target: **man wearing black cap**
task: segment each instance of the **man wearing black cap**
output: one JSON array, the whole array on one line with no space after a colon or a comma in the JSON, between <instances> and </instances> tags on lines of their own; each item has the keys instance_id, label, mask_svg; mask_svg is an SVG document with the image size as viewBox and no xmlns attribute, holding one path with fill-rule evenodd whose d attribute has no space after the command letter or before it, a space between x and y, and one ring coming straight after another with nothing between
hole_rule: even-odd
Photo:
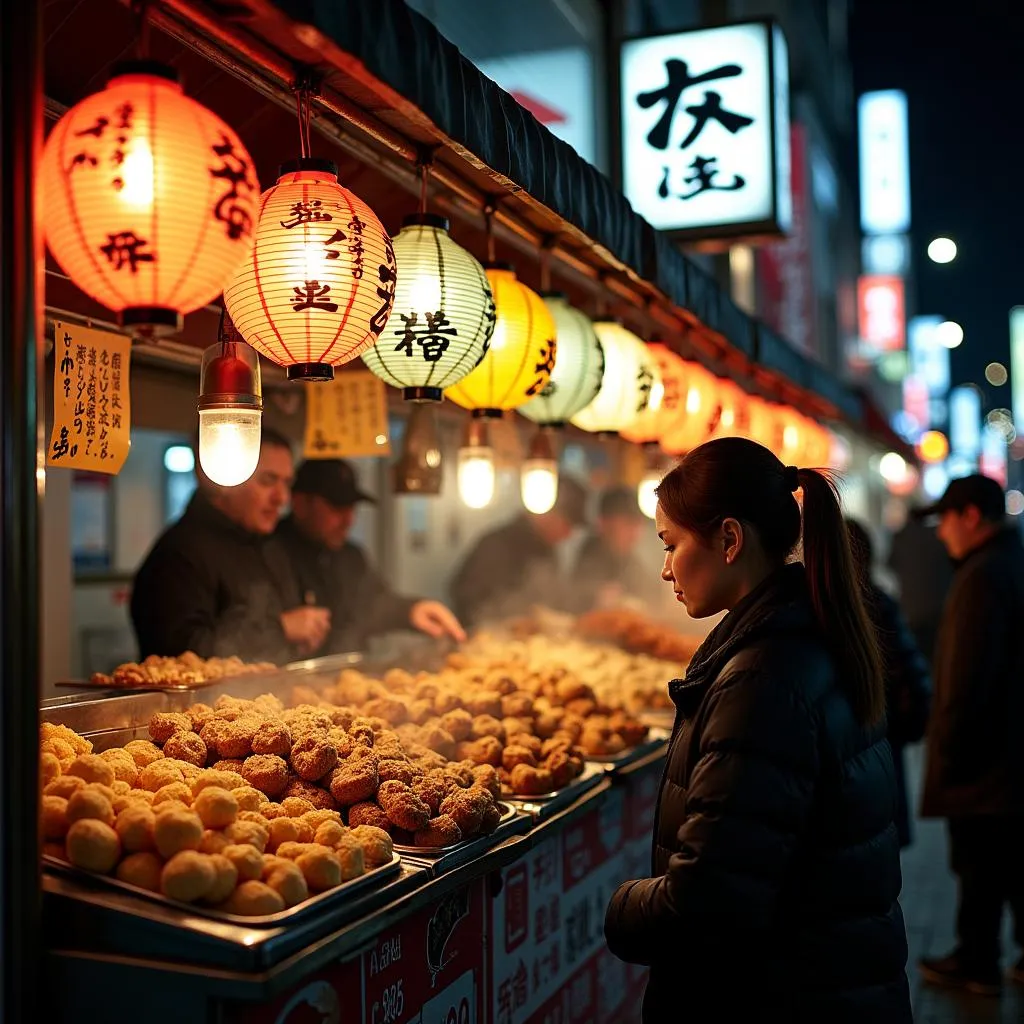
<instances>
[{"instance_id":1,"label":"man wearing black cap","mask_svg":"<svg viewBox=\"0 0 1024 1024\"><path fill-rule=\"evenodd\" d=\"M342 460L308 460L299 467L292 488L292 512L278 526L276 537L296 573L307 604L324 606L330 610L331 631L320 653L329 654L363 649L370 635L413 628L434 637L449 636L460 641L466 638L457 618L441 602L398 596L370 564L364 551L348 539L355 519L355 505L375 500L359 488L352 465Z\"/></svg>"},{"instance_id":2,"label":"man wearing black cap","mask_svg":"<svg viewBox=\"0 0 1024 1024\"><path fill-rule=\"evenodd\" d=\"M1009 901L1016 919L1016 941L1024 947L1024 549L1015 530L1006 528L1004 492L997 482L979 474L952 481L940 501L917 514L940 517L937 534L957 566L944 610L935 657L933 711L927 738L927 758L922 815L948 819L951 865L959 880L958 946L949 956L921 960L923 978L937 984L964 987L976 993L995 995L1001 990L1000 937L1003 906ZM1024 984L1024 956L1010 972L1013 979Z\"/></svg>"},{"instance_id":3,"label":"man wearing black cap","mask_svg":"<svg viewBox=\"0 0 1024 1024\"><path fill-rule=\"evenodd\" d=\"M454 606L463 623L474 624L524 614L535 604L568 611L572 603L570 591L559 570L557 547L585 522L586 492L580 482L564 476L559 483L556 503L549 512L537 515L525 511L507 524L481 537L457 571L450 587Z\"/></svg>"}]
</instances>

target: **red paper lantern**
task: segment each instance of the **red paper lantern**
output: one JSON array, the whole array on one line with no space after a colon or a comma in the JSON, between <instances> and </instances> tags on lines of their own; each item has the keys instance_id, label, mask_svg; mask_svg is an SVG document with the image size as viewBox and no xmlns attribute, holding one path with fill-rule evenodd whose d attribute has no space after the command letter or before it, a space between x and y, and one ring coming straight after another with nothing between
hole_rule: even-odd
<instances>
[{"instance_id":1,"label":"red paper lantern","mask_svg":"<svg viewBox=\"0 0 1024 1024\"><path fill-rule=\"evenodd\" d=\"M149 61L122 65L104 89L72 107L51 130L41 164L45 234L51 251L63 270L83 292L117 313L120 325L148 333L180 330L182 315L213 302L250 251L257 214L259 187L252 159L235 132L216 115L184 94L173 70Z\"/></svg>"},{"instance_id":2,"label":"red paper lantern","mask_svg":"<svg viewBox=\"0 0 1024 1024\"><path fill-rule=\"evenodd\" d=\"M710 439L725 437L749 437L749 407L747 393L731 380L719 378L717 382L718 414Z\"/></svg>"},{"instance_id":3,"label":"red paper lantern","mask_svg":"<svg viewBox=\"0 0 1024 1024\"><path fill-rule=\"evenodd\" d=\"M687 364L680 356L663 344L651 343L646 347L656 366L655 381L648 406L633 424L619 433L625 440L640 444L655 442L671 431L686 415L685 403L686 399Z\"/></svg>"},{"instance_id":4,"label":"red paper lantern","mask_svg":"<svg viewBox=\"0 0 1024 1024\"><path fill-rule=\"evenodd\" d=\"M697 363L686 362L685 398L683 405L684 415L662 439L661 444L663 450L670 455L684 454L707 440L718 411L718 381L712 373Z\"/></svg>"},{"instance_id":5,"label":"red paper lantern","mask_svg":"<svg viewBox=\"0 0 1024 1024\"><path fill-rule=\"evenodd\" d=\"M757 396L749 396L747 402L749 429L749 437L778 455L782 448L781 439L781 424L776 412L776 408L763 399Z\"/></svg>"}]
</instances>

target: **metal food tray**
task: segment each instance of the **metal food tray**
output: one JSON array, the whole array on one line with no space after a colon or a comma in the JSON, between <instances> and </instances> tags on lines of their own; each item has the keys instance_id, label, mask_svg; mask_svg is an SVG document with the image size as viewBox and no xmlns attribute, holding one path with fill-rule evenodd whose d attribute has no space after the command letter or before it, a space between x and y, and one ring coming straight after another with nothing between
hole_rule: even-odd
<instances>
[{"instance_id":1,"label":"metal food tray","mask_svg":"<svg viewBox=\"0 0 1024 1024\"><path fill-rule=\"evenodd\" d=\"M600 783L607 770L605 765L587 762L584 767L583 773L564 788L539 795L516 795L502 798L521 810L537 817L548 817L567 807Z\"/></svg>"},{"instance_id":2,"label":"metal food tray","mask_svg":"<svg viewBox=\"0 0 1024 1024\"><path fill-rule=\"evenodd\" d=\"M312 896L298 905L270 915L252 916L234 915L211 907L172 900L160 894L134 886L111 877L87 872L55 857L43 855L43 867L50 872L94 885L99 888L113 890L176 910L230 924L252 928L268 928L294 924L305 919L327 913L333 908L375 884L398 875L401 871L401 856L394 852L391 861L333 889Z\"/></svg>"},{"instance_id":3,"label":"metal food tray","mask_svg":"<svg viewBox=\"0 0 1024 1024\"><path fill-rule=\"evenodd\" d=\"M647 740L640 744L627 749L616 755L587 755L587 764L597 764L608 770L625 767L651 754L668 741L671 735L670 731L662 728L650 728Z\"/></svg>"}]
</instances>

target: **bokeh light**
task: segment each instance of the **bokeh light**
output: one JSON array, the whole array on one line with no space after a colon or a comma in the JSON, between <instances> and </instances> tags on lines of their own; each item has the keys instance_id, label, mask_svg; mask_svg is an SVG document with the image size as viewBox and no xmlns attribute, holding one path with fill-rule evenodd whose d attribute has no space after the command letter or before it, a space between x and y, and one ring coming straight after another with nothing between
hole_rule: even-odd
<instances>
[{"instance_id":1,"label":"bokeh light","mask_svg":"<svg viewBox=\"0 0 1024 1024\"><path fill-rule=\"evenodd\" d=\"M939 237L932 240L929 244L927 250L928 257L934 262L940 264L947 264L951 262L956 258L957 252L957 247L954 241L946 237Z\"/></svg>"},{"instance_id":2,"label":"bokeh light","mask_svg":"<svg viewBox=\"0 0 1024 1024\"><path fill-rule=\"evenodd\" d=\"M998 362L990 362L985 369L985 376L988 383L994 386L1001 386L1007 383L1008 377L1008 372L1005 366Z\"/></svg>"},{"instance_id":3,"label":"bokeh light","mask_svg":"<svg viewBox=\"0 0 1024 1024\"><path fill-rule=\"evenodd\" d=\"M948 349L953 349L959 346L964 340L964 331L961 325L956 322L951 320L947 320L937 325L934 329L934 338L939 344Z\"/></svg>"},{"instance_id":4,"label":"bokeh light","mask_svg":"<svg viewBox=\"0 0 1024 1024\"><path fill-rule=\"evenodd\" d=\"M1006 492L1006 511L1013 516L1018 516L1024 513L1024 493L1016 489L1012 489Z\"/></svg>"}]
</instances>

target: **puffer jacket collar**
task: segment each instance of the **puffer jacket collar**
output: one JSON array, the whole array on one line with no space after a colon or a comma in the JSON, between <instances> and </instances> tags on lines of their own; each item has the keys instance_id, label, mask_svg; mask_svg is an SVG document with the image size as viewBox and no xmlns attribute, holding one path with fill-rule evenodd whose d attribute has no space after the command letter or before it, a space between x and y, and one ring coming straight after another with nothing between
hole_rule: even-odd
<instances>
[{"instance_id":1,"label":"puffer jacket collar","mask_svg":"<svg viewBox=\"0 0 1024 1024\"><path fill-rule=\"evenodd\" d=\"M799 563L791 563L774 572L741 600L706 638L692 658L684 678L672 680L669 685L669 693L679 712L685 717L691 715L722 668L735 653L769 628L773 630L805 629L811 625L806 597L807 589L804 567Z\"/></svg>"}]
</instances>

